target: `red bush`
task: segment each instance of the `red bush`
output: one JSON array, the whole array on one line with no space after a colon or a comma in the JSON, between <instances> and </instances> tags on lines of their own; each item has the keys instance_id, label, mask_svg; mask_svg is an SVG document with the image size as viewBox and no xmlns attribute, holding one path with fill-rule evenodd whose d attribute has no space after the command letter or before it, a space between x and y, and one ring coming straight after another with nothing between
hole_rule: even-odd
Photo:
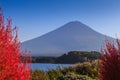
<instances>
[{"instance_id":1,"label":"red bush","mask_svg":"<svg viewBox=\"0 0 120 80\"><path fill-rule=\"evenodd\" d=\"M100 64L100 71L99 69L100 76L100 80L120 80L120 41L117 39L116 41L117 45L112 44L110 41L106 41L106 47L103 54L101 55Z\"/></svg>"},{"instance_id":2,"label":"red bush","mask_svg":"<svg viewBox=\"0 0 120 80\"><path fill-rule=\"evenodd\" d=\"M27 60L23 62L20 60L22 59L20 55L20 43L18 39L17 30L16 28L12 29L11 20L9 19L7 19L7 23L5 27L4 22L3 18L4 20L2 13L0 13L0 80L30 80L30 68L27 63L28 63L28 58L24 60Z\"/></svg>"}]
</instances>

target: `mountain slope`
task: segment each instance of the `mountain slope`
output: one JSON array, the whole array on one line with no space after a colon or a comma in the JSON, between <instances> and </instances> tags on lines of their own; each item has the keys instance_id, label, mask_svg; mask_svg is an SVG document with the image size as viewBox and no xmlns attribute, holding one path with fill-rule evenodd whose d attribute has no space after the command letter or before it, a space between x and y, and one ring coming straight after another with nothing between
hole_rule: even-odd
<instances>
[{"instance_id":1,"label":"mountain slope","mask_svg":"<svg viewBox=\"0 0 120 80\"><path fill-rule=\"evenodd\" d=\"M74 22L70 22L57 29L46 34L37 38L27 41L22 43L22 47L27 49L30 50L32 55L41 56L59 56L66 52L75 50L86 51L100 51L101 47L104 45L105 39L105 35L103 35L95 31L89 27L82 23L77 21L72 21ZM113 38L107 37L111 40L113 40Z\"/></svg>"}]
</instances>

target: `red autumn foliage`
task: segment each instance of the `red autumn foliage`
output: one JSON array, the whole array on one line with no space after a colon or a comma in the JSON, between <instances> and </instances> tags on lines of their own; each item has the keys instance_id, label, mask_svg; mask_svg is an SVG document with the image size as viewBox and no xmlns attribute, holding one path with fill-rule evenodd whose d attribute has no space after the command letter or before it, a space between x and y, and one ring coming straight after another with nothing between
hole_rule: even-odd
<instances>
[{"instance_id":1,"label":"red autumn foliage","mask_svg":"<svg viewBox=\"0 0 120 80\"><path fill-rule=\"evenodd\" d=\"M100 64L100 71L99 69L100 76L100 80L120 80L120 42L117 38L116 41L116 43L117 45L114 44L109 41L106 41L106 47L103 54L101 55Z\"/></svg>"},{"instance_id":2,"label":"red autumn foliage","mask_svg":"<svg viewBox=\"0 0 120 80\"><path fill-rule=\"evenodd\" d=\"M0 80L30 80L30 68L27 63L28 63L28 60L31 59L27 56L25 60L27 61L20 60L22 59L20 55L21 51L20 53L20 43L18 39L17 30L16 28L12 29L11 19L7 19L7 23L5 27L4 23L4 19L2 14L0 11Z\"/></svg>"}]
</instances>

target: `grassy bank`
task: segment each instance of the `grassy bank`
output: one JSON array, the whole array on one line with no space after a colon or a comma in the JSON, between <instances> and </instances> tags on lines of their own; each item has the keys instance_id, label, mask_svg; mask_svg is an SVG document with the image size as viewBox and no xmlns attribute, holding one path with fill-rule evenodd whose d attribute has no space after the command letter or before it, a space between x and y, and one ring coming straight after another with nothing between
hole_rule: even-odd
<instances>
[{"instance_id":1,"label":"grassy bank","mask_svg":"<svg viewBox=\"0 0 120 80\"><path fill-rule=\"evenodd\" d=\"M93 60L95 61L89 62L78 63L73 66L65 67L61 68L59 65L56 69L49 69L48 71L38 70L32 70L31 74L32 80L37 80L35 79L40 80L96 80L98 77L98 69L99 67L98 60Z\"/></svg>"}]
</instances>

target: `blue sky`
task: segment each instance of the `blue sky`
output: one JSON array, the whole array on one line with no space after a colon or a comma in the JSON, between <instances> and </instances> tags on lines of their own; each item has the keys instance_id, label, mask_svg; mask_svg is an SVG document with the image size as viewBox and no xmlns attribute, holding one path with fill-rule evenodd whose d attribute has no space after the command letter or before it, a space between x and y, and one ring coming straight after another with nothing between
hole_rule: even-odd
<instances>
[{"instance_id":1,"label":"blue sky","mask_svg":"<svg viewBox=\"0 0 120 80\"><path fill-rule=\"evenodd\" d=\"M3 12L5 18L10 17L12 20L13 26L17 26L19 29L19 37L21 42L24 41L34 38L35 38L53 30L71 21L80 21L85 24L89 26L93 29L103 34L110 35L108 36L116 37L120 38L120 0L0 0L0 5L2 6Z\"/></svg>"}]
</instances>

